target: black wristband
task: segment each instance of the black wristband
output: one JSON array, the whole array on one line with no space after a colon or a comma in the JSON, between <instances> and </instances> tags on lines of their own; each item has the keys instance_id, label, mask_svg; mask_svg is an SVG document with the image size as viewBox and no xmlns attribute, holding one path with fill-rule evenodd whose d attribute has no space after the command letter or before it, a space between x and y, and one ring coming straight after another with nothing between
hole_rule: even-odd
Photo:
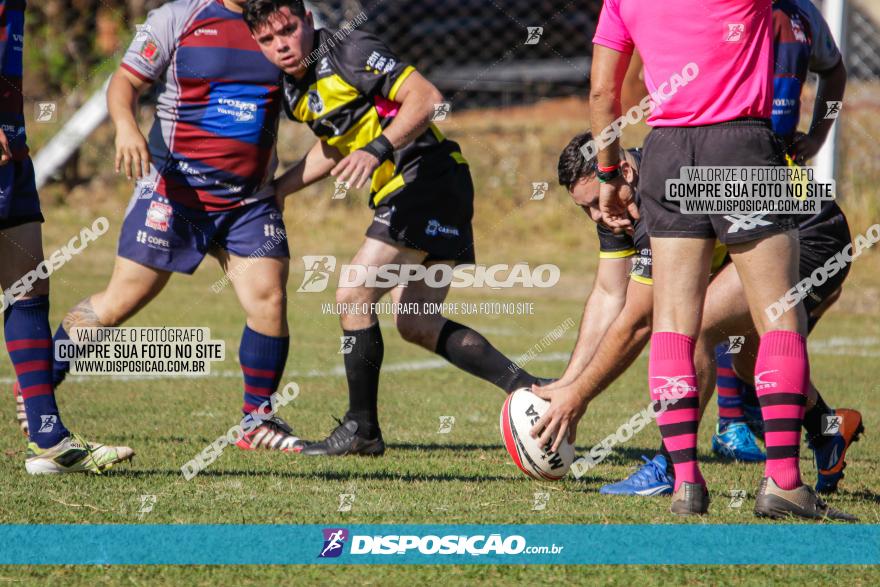
<instances>
[{"instance_id":1,"label":"black wristband","mask_svg":"<svg viewBox=\"0 0 880 587\"><path fill-rule=\"evenodd\" d=\"M383 135L381 133L378 137L360 149L378 158L381 164L382 163L392 158L394 152L394 148L391 142Z\"/></svg>"},{"instance_id":2,"label":"black wristband","mask_svg":"<svg viewBox=\"0 0 880 587\"><path fill-rule=\"evenodd\" d=\"M600 183L606 183L617 178L623 175L619 166L611 171L599 171L597 170L596 174Z\"/></svg>"}]
</instances>

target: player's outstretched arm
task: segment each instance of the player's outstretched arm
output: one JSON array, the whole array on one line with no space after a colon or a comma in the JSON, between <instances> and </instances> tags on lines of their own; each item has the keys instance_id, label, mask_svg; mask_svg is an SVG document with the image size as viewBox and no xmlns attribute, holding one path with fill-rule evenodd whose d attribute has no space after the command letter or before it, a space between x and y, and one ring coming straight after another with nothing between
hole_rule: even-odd
<instances>
[{"instance_id":1,"label":"player's outstretched arm","mask_svg":"<svg viewBox=\"0 0 880 587\"><path fill-rule=\"evenodd\" d=\"M321 141L317 141L303 159L293 167L275 179L276 194L280 203L285 197L329 176L330 172L342 157L338 150Z\"/></svg>"},{"instance_id":2,"label":"player's outstretched arm","mask_svg":"<svg viewBox=\"0 0 880 587\"><path fill-rule=\"evenodd\" d=\"M584 307L577 340L565 372L558 382L554 383L551 388L558 387L572 382L585 368L592 359L600 342L613 322L625 305L631 262L631 258L604 258L599 260L594 286Z\"/></svg>"},{"instance_id":3,"label":"player's outstretched arm","mask_svg":"<svg viewBox=\"0 0 880 587\"><path fill-rule=\"evenodd\" d=\"M109 113L116 129L116 141L115 170L118 174L122 169L128 179L145 177L149 172L150 158L146 140L140 131L136 118L138 96L151 84L133 75L121 66L113 75L108 88L107 99Z\"/></svg>"},{"instance_id":4,"label":"player's outstretched arm","mask_svg":"<svg viewBox=\"0 0 880 587\"><path fill-rule=\"evenodd\" d=\"M567 433L570 443L575 441L577 426L589 403L624 372L640 354L650 339L653 307L653 287L633 281L627 289L627 299L623 310L614 321L601 341L593 358L584 370L571 384L550 391L545 388L533 387L533 392L552 403L550 407L531 430L531 436L540 438L541 445L548 443L551 438L556 439L551 451L556 451Z\"/></svg>"}]
</instances>

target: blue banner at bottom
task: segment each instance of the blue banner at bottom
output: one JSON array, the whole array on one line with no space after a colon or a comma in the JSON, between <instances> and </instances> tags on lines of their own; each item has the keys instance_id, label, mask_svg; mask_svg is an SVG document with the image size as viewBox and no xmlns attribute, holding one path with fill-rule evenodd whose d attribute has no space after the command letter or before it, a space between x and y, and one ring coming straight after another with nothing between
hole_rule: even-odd
<instances>
[{"instance_id":1,"label":"blue banner at bottom","mask_svg":"<svg viewBox=\"0 0 880 587\"><path fill-rule=\"evenodd\" d=\"M813 565L880 564L880 525L814 525L341 525L335 526L307 525L0 525L0 564L237 564L616 564L809 564Z\"/></svg>"}]
</instances>

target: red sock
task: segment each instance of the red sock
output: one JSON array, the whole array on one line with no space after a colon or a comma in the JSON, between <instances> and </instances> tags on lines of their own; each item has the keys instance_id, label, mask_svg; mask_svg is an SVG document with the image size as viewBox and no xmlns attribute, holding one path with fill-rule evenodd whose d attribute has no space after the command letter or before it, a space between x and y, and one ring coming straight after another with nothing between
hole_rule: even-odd
<instances>
[{"instance_id":1,"label":"red sock","mask_svg":"<svg viewBox=\"0 0 880 587\"><path fill-rule=\"evenodd\" d=\"M772 478L780 488L788 490L801 486L799 464L800 433L809 382L809 368L805 338L796 332L784 331L772 331L764 334L761 338L755 369L755 386L761 407L765 426L765 440L767 451L764 475Z\"/></svg>"},{"instance_id":2,"label":"red sock","mask_svg":"<svg viewBox=\"0 0 880 587\"><path fill-rule=\"evenodd\" d=\"M670 456L675 470L675 490L684 482L705 484L697 463L696 454L697 432L699 421L699 402L694 361L694 340L682 334L671 332L654 332L651 341L649 372L649 383L652 401L659 402L654 407L664 445Z\"/></svg>"}]
</instances>

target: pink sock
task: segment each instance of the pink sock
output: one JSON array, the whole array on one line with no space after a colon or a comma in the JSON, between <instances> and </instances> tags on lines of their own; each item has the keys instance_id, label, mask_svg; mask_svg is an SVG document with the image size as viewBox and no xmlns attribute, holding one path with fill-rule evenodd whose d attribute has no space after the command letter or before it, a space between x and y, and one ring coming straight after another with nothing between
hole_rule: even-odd
<instances>
[{"instance_id":1,"label":"pink sock","mask_svg":"<svg viewBox=\"0 0 880 587\"><path fill-rule=\"evenodd\" d=\"M649 368L649 383L652 401L656 402L654 408L664 445L670 456L675 470L675 491L684 482L705 484L697 463L696 454L697 432L699 421L699 402L694 361L694 339L675 332L654 332L651 341Z\"/></svg>"},{"instance_id":2,"label":"pink sock","mask_svg":"<svg viewBox=\"0 0 880 587\"><path fill-rule=\"evenodd\" d=\"M755 387L759 400L765 425L765 442L767 450L767 459L765 465L765 476L772 478L781 489L789 490L801 486L799 465L800 432L804 414L809 380L809 368L805 338L796 332L786 331L772 331L764 334L761 338L755 369Z\"/></svg>"}]
</instances>

